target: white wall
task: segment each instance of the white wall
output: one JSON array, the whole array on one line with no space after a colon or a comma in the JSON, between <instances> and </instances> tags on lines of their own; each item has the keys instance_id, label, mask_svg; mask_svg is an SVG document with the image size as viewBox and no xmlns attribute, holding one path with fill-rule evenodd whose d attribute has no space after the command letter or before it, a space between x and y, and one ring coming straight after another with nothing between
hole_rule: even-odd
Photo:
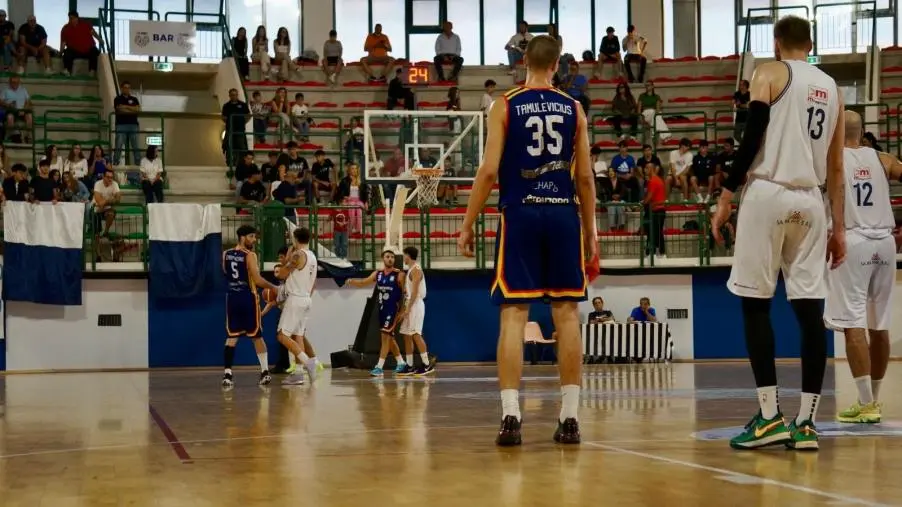
<instances>
[{"instance_id":1,"label":"white wall","mask_svg":"<svg viewBox=\"0 0 902 507\"><path fill-rule=\"evenodd\" d=\"M360 321L367 299L373 292L373 288L352 288L348 286L339 288L332 279L318 279L313 297L313 305L308 321L308 339L316 350L322 361L327 361L330 353L345 349L354 342Z\"/></svg>"},{"instance_id":2,"label":"white wall","mask_svg":"<svg viewBox=\"0 0 902 507\"><path fill-rule=\"evenodd\" d=\"M902 271L896 270L896 282L891 306L893 318L890 329L890 351L891 357L898 358L902 358ZM844 334L841 332L834 332L834 356L837 358L846 358L845 341Z\"/></svg>"},{"instance_id":3,"label":"white wall","mask_svg":"<svg viewBox=\"0 0 902 507\"><path fill-rule=\"evenodd\" d=\"M646 50L646 56L650 59L664 57L664 23L663 4L662 0L631 0L631 8L632 22L637 28L640 34L646 38L648 43ZM626 27L616 27L619 38L625 36ZM600 4L596 2L596 10Z\"/></svg>"},{"instance_id":4,"label":"white wall","mask_svg":"<svg viewBox=\"0 0 902 507\"><path fill-rule=\"evenodd\" d=\"M314 50L322 57L322 51L323 43L328 37L329 31L335 28L335 22L333 18L333 0L304 1L302 16L304 45L304 50L309 48Z\"/></svg>"},{"instance_id":5,"label":"white wall","mask_svg":"<svg viewBox=\"0 0 902 507\"><path fill-rule=\"evenodd\" d=\"M7 370L21 370L75 369L130 368L146 368L148 364L148 300L146 280L84 280L83 306L55 306L9 301L6 308ZM98 314L122 314L122 327L98 327Z\"/></svg>"},{"instance_id":6,"label":"white wall","mask_svg":"<svg viewBox=\"0 0 902 507\"><path fill-rule=\"evenodd\" d=\"M639 305L640 298L649 297L659 319L669 323L674 344L674 359L690 359L694 357L693 334L693 326L694 316L692 296L692 275L650 275L648 276L601 276L592 283L588 290L589 301L580 305L581 320L585 321L586 317L592 310L591 299L597 296L604 298L606 309L612 311L617 321L625 322L633 308ZM668 309L688 309L688 319L667 321L666 316Z\"/></svg>"}]
</instances>

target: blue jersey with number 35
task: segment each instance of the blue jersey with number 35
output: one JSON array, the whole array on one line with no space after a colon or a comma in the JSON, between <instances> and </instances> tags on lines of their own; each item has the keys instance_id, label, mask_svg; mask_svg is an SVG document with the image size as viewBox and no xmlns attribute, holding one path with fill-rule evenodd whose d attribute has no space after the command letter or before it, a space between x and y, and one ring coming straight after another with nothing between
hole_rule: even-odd
<instances>
[{"instance_id":1,"label":"blue jersey with number 35","mask_svg":"<svg viewBox=\"0 0 902 507\"><path fill-rule=\"evenodd\" d=\"M507 92L503 97L507 104L506 137L499 170L500 207L537 204L571 204L575 202L575 191L572 171L578 120L578 103L571 97L555 89L519 87Z\"/></svg>"}]
</instances>

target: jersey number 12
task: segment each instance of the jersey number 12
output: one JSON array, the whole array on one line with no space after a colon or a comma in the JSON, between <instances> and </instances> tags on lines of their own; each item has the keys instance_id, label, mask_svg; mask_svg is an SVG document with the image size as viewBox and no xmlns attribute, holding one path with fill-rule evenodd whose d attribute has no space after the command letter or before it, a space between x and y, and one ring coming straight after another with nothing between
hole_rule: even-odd
<instances>
[{"instance_id":1,"label":"jersey number 12","mask_svg":"<svg viewBox=\"0 0 902 507\"><path fill-rule=\"evenodd\" d=\"M551 155L560 155L563 145L563 139L560 133L555 130L555 125L564 123L564 119L562 115L548 115L543 117L537 116L530 116L525 123L526 128L532 130L532 138L535 144L527 146L527 152L530 156L537 157L542 155L546 148ZM545 133L551 138L551 142L546 145L545 140Z\"/></svg>"},{"instance_id":2,"label":"jersey number 12","mask_svg":"<svg viewBox=\"0 0 902 507\"><path fill-rule=\"evenodd\" d=\"M820 139L822 136L826 117L824 109L812 106L812 107L807 108L808 118L808 128L811 139L816 140Z\"/></svg>"},{"instance_id":3,"label":"jersey number 12","mask_svg":"<svg viewBox=\"0 0 902 507\"><path fill-rule=\"evenodd\" d=\"M853 187L856 193L857 207L865 207L874 206L871 197L873 188L871 182L855 183Z\"/></svg>"}]
</instances>

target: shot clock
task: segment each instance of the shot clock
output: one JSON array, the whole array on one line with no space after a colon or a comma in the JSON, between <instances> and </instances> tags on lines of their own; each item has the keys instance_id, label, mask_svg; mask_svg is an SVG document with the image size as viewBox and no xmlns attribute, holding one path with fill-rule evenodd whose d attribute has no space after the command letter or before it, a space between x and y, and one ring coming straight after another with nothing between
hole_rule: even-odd
<instances>
[{"instance_id":1,"label":"shot clock","mask_svg":"<svg viewBox=\"0 0 902 507\"><path fill-rule=\"evenodd\" d=\"M411 65L402 69L401 78L402 84L409 86L423 86L428 85L434 82L434 70L431 65Z\"/></svg>"}]
</instances>

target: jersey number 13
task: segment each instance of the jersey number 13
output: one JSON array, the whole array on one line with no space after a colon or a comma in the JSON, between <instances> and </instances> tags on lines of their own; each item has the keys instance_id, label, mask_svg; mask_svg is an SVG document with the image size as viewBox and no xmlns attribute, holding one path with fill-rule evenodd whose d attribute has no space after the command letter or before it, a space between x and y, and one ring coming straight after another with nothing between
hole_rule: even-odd
<instances>
[{"instance_id":1,"label":"jersey number 13","mask_svg":"<svg viewBox=\"0 0 902 507\"><path fill-rule=\"evenodd\" d=\"M812 107L807 108L808 120L808 128L811 139L816 140L822 138L826 116L824 109L812 106Z\"/></svg>"},{"instance_id":2,"label":"jersey number 13","mask_svg":"<svg viewBox=\"0 0 902 507\"><path fill-rule=\"evenodd\" d=\"M532 137L534 144L527 146L527 153L531 156L536 157L541 156L546 149L549 154L554 155L560 155L563 145L563 139L560 133L555 130L555 126L559 124L563 124L564 120L563 115L548 115L543 117L537 116L531 116L526 120L525 127L532 131ZM545 139L546 134L551 138L551 142L546 144Z\"/></svg>"}]
</instances>

